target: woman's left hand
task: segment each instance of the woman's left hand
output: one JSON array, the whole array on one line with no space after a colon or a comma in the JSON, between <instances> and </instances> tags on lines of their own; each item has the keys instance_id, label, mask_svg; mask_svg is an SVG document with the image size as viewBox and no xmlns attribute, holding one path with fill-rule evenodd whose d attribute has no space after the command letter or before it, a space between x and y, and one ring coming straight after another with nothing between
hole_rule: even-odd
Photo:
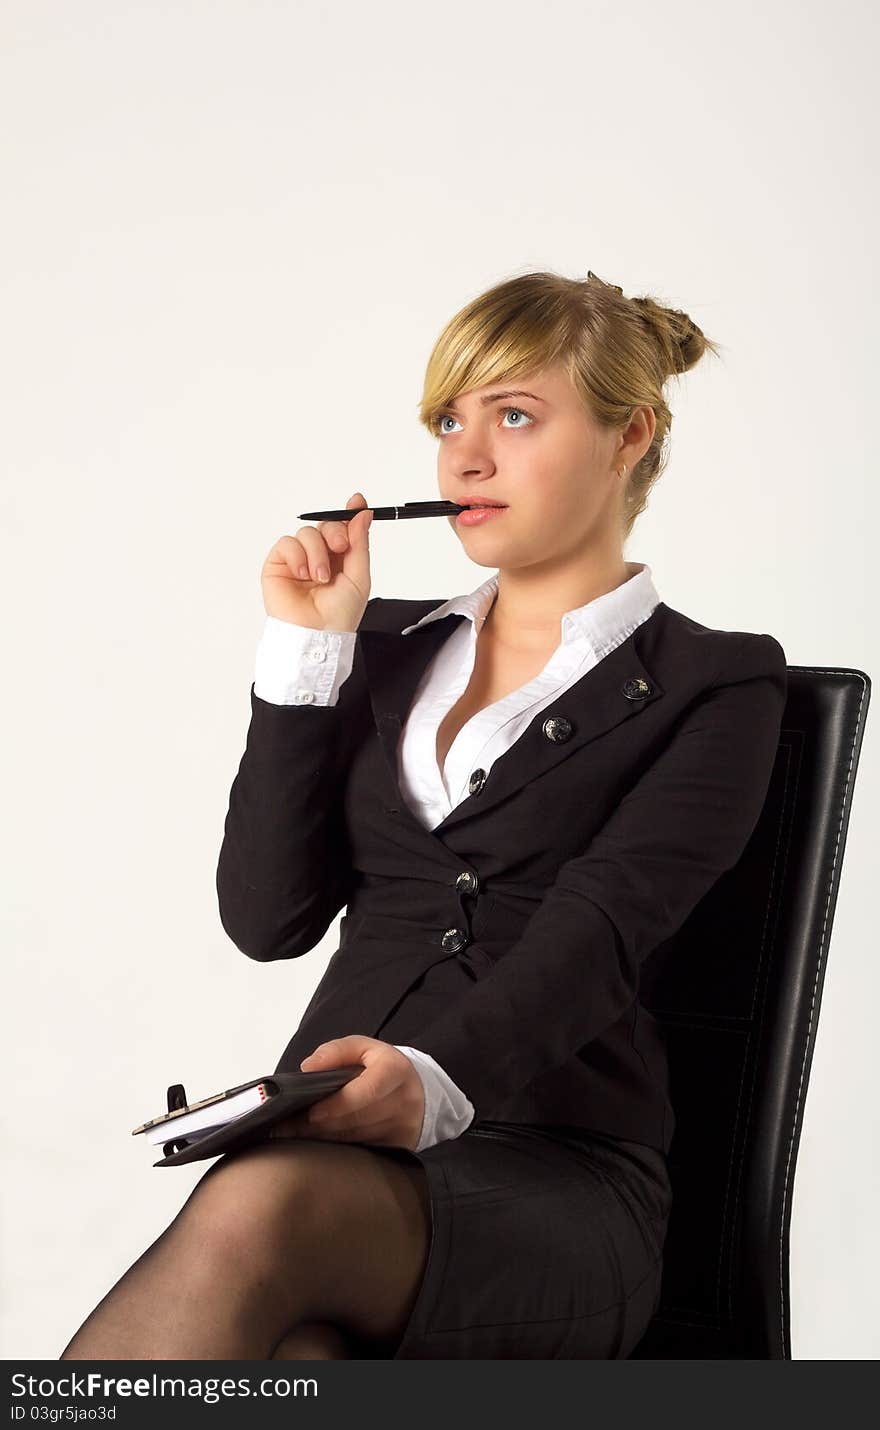
<instances>
[{"instance_id":1,"label":"woman's left hand","mask_svg":"<svg viewBox=\"0 0 880 1430\"><path fill-rule=\"evenodd\" d=\"M363 1035L349 1035L324 1042L300 1063L302 1071L322 1071L345 1065L363 1064L365 1070L336 1091L322 1098L303 1111L280 1121L269 1130L270 1138L300 1137L404 1147L414 1151L420 1137L425 1107L424 1091L420 1078L410 1059L391 1044Z\"/></svg>"}]
</instances>

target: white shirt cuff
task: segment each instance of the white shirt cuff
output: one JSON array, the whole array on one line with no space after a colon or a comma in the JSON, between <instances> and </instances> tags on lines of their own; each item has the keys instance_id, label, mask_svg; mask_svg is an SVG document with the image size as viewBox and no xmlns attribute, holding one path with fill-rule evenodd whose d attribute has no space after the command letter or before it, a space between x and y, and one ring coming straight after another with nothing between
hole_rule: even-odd
<instances>
[{"instance_id":1,"label":"white shirt cuff","mask_svg":"<svg viewBox=\"0 0 880 1430\"><path fill-rule=\"evenodd\" d=\"M256 695L269 703L281 705L298 704L333 705L337 704L340 688L351 672L357 633L352 631L318 630L268 616L256 652L254 690Z\"/></svg>"},{"instance_id":2,"label":"white shirt cuff","mask_svg":"<svg viewBox=\"0 0 880 1430\"><path fill-rule=\"evenodd\" d=\"M415 1151L421 1151L439 1142L459 1136L473 1120L475 1108L459 1088L430 1055L408 1046L393 1045L409 1057L421 1079L425 1095L425 1109L420 1136Z\"/></svg>"}]
</instances>

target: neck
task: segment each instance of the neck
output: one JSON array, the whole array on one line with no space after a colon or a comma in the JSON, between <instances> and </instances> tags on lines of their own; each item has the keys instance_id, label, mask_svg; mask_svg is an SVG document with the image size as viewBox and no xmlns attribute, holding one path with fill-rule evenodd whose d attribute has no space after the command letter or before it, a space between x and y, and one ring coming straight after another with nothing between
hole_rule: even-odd
<instances>
[{"instance_id":1,"label":"neck","mask_svg":"<svg viewBox=\"0 0 880 1430\"><path fill-rule=\"evenodd\" d=\"M642 569L642 563L626 562L618 551L604 560L570 570L556 570L551 576L534 568L499 570L497 594L482 626L497 644L521 651L554 648L560 642L562 615L567 611L581 606L618 587Z\"/></svg>"}]
</instances>

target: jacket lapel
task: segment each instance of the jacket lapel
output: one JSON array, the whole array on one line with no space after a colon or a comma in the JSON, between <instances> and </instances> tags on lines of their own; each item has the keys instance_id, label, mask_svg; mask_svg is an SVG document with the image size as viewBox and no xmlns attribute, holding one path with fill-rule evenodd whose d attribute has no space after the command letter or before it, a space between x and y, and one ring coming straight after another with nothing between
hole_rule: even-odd
<instances>
[{"instance_id":1,"label":"jacket lapel","mask_svg":"<svg viewBox=\"0 0 880 1430\"><path fill-rule=\"evenodd\" d=\"M512 794L594 740L632 718L665 693L639 652L640 627L548 706L539 711L512 747L494 761L483 784L473 793L464 798L435 829L428 831L413 817L420 830L438 836L466 819L487 813ZM377 730L402 811L408 808L400 789L397 770L397 753L403 725L420 680L432 658L465 615L453 612L404 636L397 631L360 630L365 673ZM661 609L662 601L644 624L648 624Z\"/></svg>"}]
</instances>

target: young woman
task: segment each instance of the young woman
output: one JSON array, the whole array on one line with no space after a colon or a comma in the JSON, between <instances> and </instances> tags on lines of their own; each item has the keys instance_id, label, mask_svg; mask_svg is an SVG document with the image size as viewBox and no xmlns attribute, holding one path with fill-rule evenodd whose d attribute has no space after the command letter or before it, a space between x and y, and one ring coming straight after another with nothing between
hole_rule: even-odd
<instances>
[{"instance_id":1,"label":"young woman","mask_svg":"<svg viewBox=\"0 0 880 1430\"><path fill-rule=\"evenodd\" d=\"M371 599L367 498L358 491L348 500L357 517L303 528L275 543L261 571L267 621L258 656L247 745L232 790L216 878L223 925L237 947L257 961L303 956L345 905L340 943L278 1067L362 1065L358 1076L259 1144L213 1163L168 1228L109 1291L60 1358L626 1358L640 1341L659 1302L663 1246L672 1203L667 1158L674 1127L662 1036L638 995L640 967L742 853L761 811L775 756L786 692L786 655L773 636L709 628L662 603L646 564L625 560L622 549L662 469L671 419L663 385L714 347L686 315L597 280L534 272L497 285L457 313L440 336L428 364L420 418L437 438L440 497L494 512L449 519L470 559L494 572L472 592L443 602Z\"/></svg>"}]
</instances>

